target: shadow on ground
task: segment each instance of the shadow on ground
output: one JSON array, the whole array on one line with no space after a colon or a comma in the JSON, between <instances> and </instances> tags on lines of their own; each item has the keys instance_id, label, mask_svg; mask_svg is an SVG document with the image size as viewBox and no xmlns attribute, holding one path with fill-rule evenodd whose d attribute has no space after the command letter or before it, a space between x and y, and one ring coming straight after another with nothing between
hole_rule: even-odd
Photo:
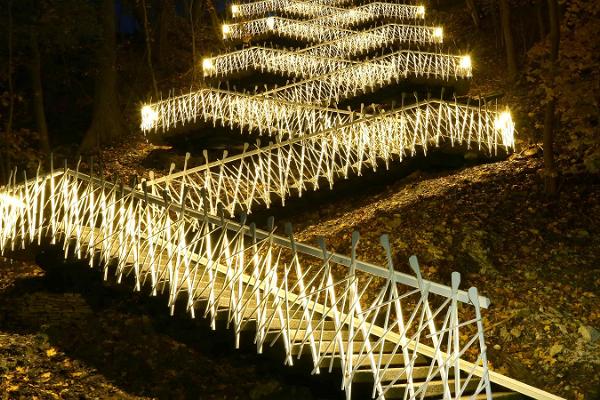
<instances>
[{"instance_id":1,"label":"shadow on ground","mask_svg":"<svg viewBox=\"0 0 600 400\"><path fill-rule=\"evenodd\" d=\"M12 388L17 398L54 393L52 397L75 398L79 395L85 398L129 398L139 396L164 399L341 399L339 376L326 374L316 377L310 375L310 367L303 359L297 368L283 368L284 352L270 348L264 355L256 355L250 332L242 338L242 349L235 351L232 333L223 326L212 332L204 318L191 319L180 310L170 318L165 296L148 297L146 293L131 293L129 284L103 283L100 269L90 269L85 263L61 259L61 251L49 249L37 259L47 272L42 276L17 279L12 287L0 293L0 335L5 339L0 347L4 361L0 365L1 372L16 371L15 375L8 375L8 390ZM112 385L123 393L116 393L103 387ZM104 378L95 385L91 382L98 374ZM85 385L81 389L85 394L76 392L79 384ZM36 379L35 385L23 384Z\"/></svg>"}]
</instances>

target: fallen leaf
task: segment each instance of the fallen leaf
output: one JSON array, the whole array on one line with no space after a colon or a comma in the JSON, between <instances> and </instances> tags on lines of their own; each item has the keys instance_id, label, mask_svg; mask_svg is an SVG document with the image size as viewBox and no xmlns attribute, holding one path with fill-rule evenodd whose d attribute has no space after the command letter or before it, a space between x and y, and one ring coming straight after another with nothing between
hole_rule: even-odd
<instances>
[{"instance_id":1,"label":"fallen leaf","mask_svg":"<svg viewBox=\"0 0 600 400\"><path fill-rule=\"evenodd\" d=\"M550 349L550 356L553 357L559 353L563 350L563 346L559 344L554 344Z\"/></svg>"}]
</instances>

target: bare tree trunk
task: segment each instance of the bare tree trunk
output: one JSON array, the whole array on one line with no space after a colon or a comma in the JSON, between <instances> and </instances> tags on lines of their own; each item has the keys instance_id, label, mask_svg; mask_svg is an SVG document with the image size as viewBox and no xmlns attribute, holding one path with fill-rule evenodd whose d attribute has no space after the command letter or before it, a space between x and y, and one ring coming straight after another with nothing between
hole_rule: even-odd
<instances>
[{"instance_id":1,"label":"bare tree trunk","mask_svg":"<svg viewBox=\"0 0 600 400\"><path fill-rule=\"evenodd\" d=\"M153 86L154 91L155 99L158 99L159 95L158 87L152 61L152 55L151 36L148 22L147 11L146 0L142 0L143 16L145 37L146 45L147 61L148 65L151 75Z\"/></svg>"},{"instance_id":2,"label":"bare tree trunk","mask_svg":"<svg viewBox=\"0 0 600 400\"><path fill-rule=\"evenodd\" d=\"M546 30L544 16L544 11L543 6L544 4L544 0L538 0L536 3L536 16L538 27L539 39L542 40L545 38L546 34Z\"/></svg>"},{"instance_id":3,"label":"bare tree trunk","mask_svg":"<svg viewBox=\"0 0 600 400\"><path fill-rule=\"evenodd\" d=\"M8 0L8 8L7 12L8 16L8 23L7 29L8 33L7 37L8 41L8 64L7 68L9 97L9 111L5 131L4 140L0 144L0 156L2 156L0 162L0 178L3 182L7 182L10 169L11 168L9 159L10 155L8 149L8 141L12 131L14 112L14 89L12 76L13 70L13 27L12 4L12 0Z\"/></svg>"},{"instance_id":4,"label":"bare tree trunk","mask_svg":"<svg viewBox=\"0 0 600 400\"><path fill-rule=\"evenodd\" d=\"M466 3L467 9L470 15L477 30L481 29L481 23L479 15L479 11L475 2L475 0L466 0Z\"/></svg>"},{"instance_id":5,"label":"bare tree trunk","mask_svg":"<svg viewBox=\"0 0 600 400\"><path fill-rule=\"evenodd\" d=\"M510 6L508 0L499 0L500 8L501 21L504 39L509 79L513 80L516 78L518 70L513 37L511 26Z\"/></svg>"},{"instance_id":6,"label":"bare tree trunk","mask_svg":"<svg viewBox=\"0 0 600 400\"><path fill-rule=\"evenodd\" d=\"M553 143L554 145L555 114L556 98L554 93L552 99L546 104L544 120L544 134L543 138L544 158L544 166L545 188L547 194L556 194L558 187L558 173L555 165ZM550 28L550 57L551 61L549 85L554 87L556 74L557 74L560 37L560 25L558 13L558 0L548 0L548 4Z\"/></svg>"},{"instance_id":7,"label":"bare tree trunk","mask_svg":"<svg viewBox=\"0 0 600 400\"><path fill-rule=\"evenodd\" d=\"M169 22L173 5L171 0L159 0L158 3L160 4L159 23L157 47L157 57L158 63L161 67L165 67L167 58L168 37L169 29Z\"/></svg>"},{"instance_id":8,"label":"bare tree trunk","mask_svg":"<svg viewBox=\"0 0 600 400\"><path fill-rule=\"evenodd\" d=\"M186 3L188 9L190 25L191 32L192 52L192 86L195 82L197 77L197 66L198 62L196 52L196 36L195 34L196 22L194 10L194 0L188 0Z\"/></svg>"},{"instance_id":9,"label":"bare tree trunk","mask_svg":"<svg viewBox=\"0 0 600 400\"><path fill-rule=\"evenodd\" d=\"M30 38L31 56L30 70L33 96L33 103L34 113L37 129L40 136L40 145L44 153L49 154L50 150L49 137L45 112L43 88L41 74L41 61L38 38L36 28L32 27Z\"/></svg>"},{"instance_id":10,"label":"bare tree trunk","mask_svg":"<svg viewBox=\"0 0 600 400\"><path fill-rule=\"evenodd\" d=\"M116 34L115 9L113 0L102 0L100 7L102 31L102 43L98 52L98 58L99 68L96 79L93 119L90 127L84 137L80 148L80 152L90 152L99 148L100 144L110 142L125 135L126 129L123 122L118 100L116 61Z\"/></svg>"}]
</instances>

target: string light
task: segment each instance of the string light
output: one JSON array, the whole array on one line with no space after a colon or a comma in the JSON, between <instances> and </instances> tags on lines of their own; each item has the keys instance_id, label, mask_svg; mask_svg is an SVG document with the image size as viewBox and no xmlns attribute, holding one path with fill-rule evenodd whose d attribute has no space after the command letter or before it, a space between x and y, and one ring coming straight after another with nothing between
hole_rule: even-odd
<instances>
[{"instance_id":1,"label":"string light","mask_svg":"<svg viewBox=\"0 0 600 400\"><path fill-rule=\"evenodd\" d=\"M232 5L232 14L234 18L248 18L264 16L274 13L289 16L300 16L312 18L311 22L340 28L371 21L376 21L382 18L397 19L406 19L425 18L425 7L419 6L380 2L375 2L347 9L337 7L333 4L324 5L316 2L292 0L273 0L271 1L260 1L236 5L234 13Z\"/></svg>"},{"instance_id":2,"label":"string light","mask_svg":"<svg viewBox=\"0 0 600 400\"><path fill-rule=\"evenodd\" d=\"M9 195L5 193L0 193L0 207L13 207L23 209L26 207L25 203L20 199L16 197Z\"/></svg>"},{"instance_id":3,"label":"string light","mask_svg":"<svg viewBox=\"0 0 600 400\"><path fill-rule=\"evenodd\" d=\"M222 27L223 38L227 38L227 36L231 33L231 29L230 25L226 24L223 24Z\"/></svg>"},{"instance_id":4,"label":"string light","mask_svg":"<svg viewBox=\"0 0 600 400\"><path fill-rule=\"evenodd\" d=\"M423 353L432 364L413 384L412 368L407 368L401 381L413 399L428 389L429 382L442 389L447 399L455 392L465 396L485 390L490 399L491 393L481 309L488 306L489 300L478 295L477 289L459 290L460 275L453 272L451 287L424 280L416 257L409 258L410 274L395 271L389 238L385 235L379 239L388 265L363 264L357 256L358 232L352 234L351 257L332 253L323 240L318 248L296 242L290 226L285 237L237 223L222 216L182 207L157 195L158 189L151 185L147 192L123 187L73 170L35 177L24 184L0 187L0 194L17 198L26 205L27 212L0 206L0 251L41 244L45 240L61 246L66 257L86 259L92 267L100 264L106 278L113 270L118 282L130 276L136 292L147 286L152 294L164 293L172 315L177 304L182 304L193 318L198 313L205 316L214 330L224 309L238 348L242 332L252 325L258 354L271 341L271 333L278 333L287 366L305 354L312 362L312 372L317 373L334 358L343 372L342 387L350 399L352 385L359 373L373 374L373 396L382 400L398 381L377 379L388 372L387 363L392 359L412 360ZM476 357L474 365L461 358L465 351Z\"/></svg>"},{"instance_id":5,"label":"string light","mask_svg":"<svg viewBox=\"0 0 600 400\"><path fill-rule=\"evenodd\" d=\"M153 106L149 105L144 105L141 110L141 129L145 131L153 128L157 123L159 119L159 114Z\"/></svg>"},{"instance_id":6,"label":"string light","mask_svg":"<svg viewBox=\"0 0 600 400\"><path fill-rule=\"evenodd\" d=\"M465 55L460 58L460 61L458 67L462 72L464 74L469 77L472 76L472 61L470 55Z\"/></svg>"},{"instance_id":7,"label":"string light","mask_svg":"<svg viewBox=\"0 0 600 400\"><path fill-rule=\"evenodd\" d=\"M215 66L212 58L204 58L202 62L202 66L205 76L209 74L215 70Z\"/></svg>"},{"instance_id":8,"label":"string light","mask_svg":"<svg viewBox=\"0 0 600 400\"><path fill-rule=\"evenodd\" d=\"M502 112L495 118L494 125L497 130L501 131L502 135L502 143L507 147L514 147L515 137L514 139L515 126L512 117L511 113L508 109Z\"/></svg>"},{"instance_id":9,"label":"string light","mask_svg":"<svg viewBox=\"0 0 600 400\"><path fill-rule=\"evenodd\" d=\"M0 251L47 237L62 243L65 253L103 263L107 275L109 265L116 265L117 278L132 275L136 291L149 284L153 294L166 292L172 313L178 298L187 298L187 309L193 317L201 304L214 329L218 313L226 307L238 347L243 326L251 319L256 327L255 342L260 353L269 332L279 332L288 364L307 347L316 374L327 359L338 359L343 372L342 386L350 399L355 372L371 371L374 377L373 397L383 399L395 383L381 379L388 372L385 357L402 357L406 362L426 345L433 367L414 384L411 367L406 369L406 394L413 399L426 392L430 381L443 388L444 399L455 393L470 394L468 384L475 384L477 393L491 394L480 307L488 304L473 287L468 293L459 290L460 275L452 274L452 288L424 281L415 257L410 260L413 276L395 272L388 237L380 238L388 260L388 266L366 266L356 260L357 234L352 237L352 259L330 253L323 242L319 250L306 245L298 246L290 229L286 238L225 219L224 212L251 211L258 203L268 208L276 197L284 204L287 198L355 174L360 176L368 167L374 170L444 143L463 144L493 153L500 147L514 146L514 125L509 109L499 113L483 105L473 106L451 101L429 100L374 114L344 111L326 106L409 76L461 79L471 76L471 57L403 50L357 63L347 58L397 42L442 43L443 28L390 24L359 33L346 28L355 24L389 18L425 18L425 7L376 2L345 10L332 7L348 0L268 0L231 6L231 15L240 17L275 9L315 18L304 22L270 16L241 23L222 25L223 38L236 39L268 33L321 43L298 52L255 47L201 60L205 76L223 74L246 68L257 68L309 78L279 88L252 95L208 88L142 106L142 130L166 130L198 119L246 129L277 138L277 142L202 165L147 182L144 191L116 186L69 170L40 177L23 185L11 184L0 189ZM383 285L375 300L362 298L373 278ZM460 359L465 350L477 354L476 366ZM303 332L300 340L288 329L292 320ZM335 325L326 338L322 335L325 322ZM428 299L434 295L442 297L431 306ZM331 272L348 270L342 278ZM472 307L465 313L460 301ZM385 328L376 324L384 315ZM382 351L387 340L392 350ZM357 279L357 271L368 279Z\"/></svg>"}]
</instances>

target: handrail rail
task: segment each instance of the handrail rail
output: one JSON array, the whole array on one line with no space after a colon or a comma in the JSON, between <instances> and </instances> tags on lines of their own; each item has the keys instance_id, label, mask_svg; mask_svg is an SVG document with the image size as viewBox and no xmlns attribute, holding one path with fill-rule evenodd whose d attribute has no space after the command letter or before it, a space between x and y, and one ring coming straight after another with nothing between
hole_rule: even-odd
<instances>
[{"instance_id":1,"label":"handrail rail","mask_svg":"<svg viewBox=\"0 0 600 400\"><path fill-rule=\"evenodd\" d=\"M278 245L292 250L292 244L288 238L259 229L255 229L253 233L250 227L226 218L209 214L202 210L191 209L173 202L169 207L174 211L179 212L185 209L185 213L195 218L207 218L212 223L232 231L241 231L250 238L254 233L259 240L270 238ZM165 200L148 193L144 193L127 185L122 185L118 189L140 200L146 200L151 203L162 207L166 206ZM355 260L356 269L380 278L389 278L389 270L368 262ZM67 169L64 174L95 184L110 186L114 184L95 177ZM295 242L297 252L322 259L323 251L315 246ZM413 276L395 270L395 277L399 283L416 288L418 287L418 280ZM430 292L439 295L449 298L452 294L452 288L448 286L429 281L430 287ZM330 253L330 260L350 268L354 264L351 258L338 253ZM458 294L459 301L469 304L470 300L467 292L461 290ZM480 295L478 299L481 307L486 308L491 304L489 298Z\"/></svg>"}]
</instances>

